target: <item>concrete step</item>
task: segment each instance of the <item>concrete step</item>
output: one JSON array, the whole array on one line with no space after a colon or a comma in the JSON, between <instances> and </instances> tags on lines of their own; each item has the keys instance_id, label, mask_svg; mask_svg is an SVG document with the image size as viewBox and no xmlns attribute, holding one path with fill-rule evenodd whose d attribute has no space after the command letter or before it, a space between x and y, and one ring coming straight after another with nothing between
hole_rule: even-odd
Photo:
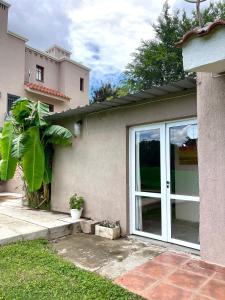
<instances>
[{"instance_id":1,"label":"concrete step","mask_svg":"<svg viewBox=\"0 0 225 300\"><path fill-rule=\"evenodd\" d=\"M19 241L39 239L41 238L44 239L52 240L64 237L81 231L80 226L80 221L72 223L65 223L64 225L47 228L42 227L34 224L27 224L27 222L19 221L8 224L6 229L4 226L0 225L0 245L3 245ZM17 230L13 229L17 227Z\"/></svg>"},{"instance_id":2,"label":"concrete step","mask_svg":"<svg viewBox=\"0 0 225 300\"><path fill-rule=\"evenodd\" d=\"M25 240L31 240L41 238L52 240L60 238L65 236L70 235L76 232L81 232L80 221L81 220L73 221L68 214L57 213L31 209L23 207L19 204L18 200L8 200L0 202L0 245Z\"/></svg>"},{"instance_id":3,"label":"concrete step","mask_svg":"<svg viewBox=\"0 0 225 300\"><path fill-rule=\"evenodd\" d=\"M0 195L0 201L3 200L17 199L21 199L23 196L22 194L16 193L1 192Z\"/></svg>"},{"instance_id":4,"label":"concrete step","mask_svg":"<svg viewBox=\"0 0 225 300\"><path fill-rule=\"evenodd\" d=\"M49 229L48 234L48 240L52 240L63 237L69 235L82 232L81 231L81 227L80 222L81 222L79 219L78 221L74 221L71 223L61 226L56 227Z\"/></svg>"}]
</instances>

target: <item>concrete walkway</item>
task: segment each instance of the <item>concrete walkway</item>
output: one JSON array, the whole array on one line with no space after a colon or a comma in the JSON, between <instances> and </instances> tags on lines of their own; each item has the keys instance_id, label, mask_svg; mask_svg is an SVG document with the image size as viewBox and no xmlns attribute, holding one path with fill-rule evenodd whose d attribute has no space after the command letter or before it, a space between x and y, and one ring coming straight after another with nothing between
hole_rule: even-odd
<instances>
[{"instance_id":1,"label":"concrete walkway","mask_svg":"<svg viewBox=\"0 0 225 300\"><path fill-rule=\"evenodd\" d=\"M121 238L117 240L111 240L94 235L92 235L81 233L76 234L52 241L53 248L58 252L58 254L69 260L77 266L90 271L93 271L103 276L113 280L125 273L146 262L165 251L167 251L165 247L153 245L151 243L143 242L138 239L132 238Z\"/></svg>"},{"instance_id":2,"label":"concrete walkway","mask_svg":"<svg viewBox=\"0 0 225 300\"><path fill-rule=\"evenodd\" d=\"M67 214L47 212L46 211L34 210L24 207L22 207L20 199L14 199L0 198L0 245L18 241L20 240L24 240L40 238L45 238L50 240L65 236L71 234L76 227L79 226L79 222L72 222L71 218Z\"/></svg>"}]
</instances>

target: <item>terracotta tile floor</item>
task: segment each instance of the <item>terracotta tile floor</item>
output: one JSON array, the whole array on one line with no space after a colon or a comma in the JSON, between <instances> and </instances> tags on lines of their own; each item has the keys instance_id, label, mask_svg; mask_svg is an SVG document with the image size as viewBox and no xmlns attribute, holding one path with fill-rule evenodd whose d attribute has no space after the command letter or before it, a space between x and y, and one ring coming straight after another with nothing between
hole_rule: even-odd
<instances>
[{"instance_id":1,"label":"terracotta tile floor","mask_svg":"<svg viewBox=\"0 0 225 300\"><path fill-rule=\"evenodd\" d=\"M190 300L225 300L225 267L223 267L207 263L198 259L194 259L190 256L185 254L172 252L168 251L154 258L148 262L138 267L115 280L116 283L135 293L140 295L149 300Z\"/></svg>"}]
</instances>

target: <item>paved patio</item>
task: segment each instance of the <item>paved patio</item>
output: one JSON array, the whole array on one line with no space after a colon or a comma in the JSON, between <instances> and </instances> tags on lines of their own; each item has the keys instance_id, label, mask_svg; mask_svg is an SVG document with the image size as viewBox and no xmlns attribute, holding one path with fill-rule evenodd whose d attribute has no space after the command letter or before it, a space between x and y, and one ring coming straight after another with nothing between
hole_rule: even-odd
<instances>
[{"instance_id":1,"label":"paved patio","mask_svg":"<svg viewBox=\"0 0 225 300\"><path fill-rule=\"evenodd\" d=\"M15 242L20 240L24 240L40 238L45 238L50 240L61 237L71 234L78 224L77 222L72 222L71 218L67 214L47 212L47 211L34 210L21 206L21 199L15 198L17 199L6 197L1 197L0 204L0 245L8 243Z\"/></svg>"},{"instance_id":2,"label":"paved patio","mask_svg":"<svg viewBox=\"0 0 225 300\"><path fill-rule=\"evenodd\" d=\"M115 282L133 292L142 296L147 299L154 300L210 300L208 299L225 300L225 267L218 266L204 262L199 259L194 259L189 255L167 251L161 254L149 261L135 268L131 271L116 279Z\"/></svg>"}]
</instances>

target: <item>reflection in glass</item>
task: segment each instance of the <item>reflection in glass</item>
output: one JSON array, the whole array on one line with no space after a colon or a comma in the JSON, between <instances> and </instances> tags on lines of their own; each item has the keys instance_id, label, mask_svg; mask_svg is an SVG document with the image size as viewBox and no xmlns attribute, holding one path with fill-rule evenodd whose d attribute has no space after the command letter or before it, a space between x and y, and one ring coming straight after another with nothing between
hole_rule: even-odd
<instances>
[{"instance_id":1,"label":"reflection in glass","mask_svg":"<svg viewBox=\"0 0 225 300\"><path fill-rule=\"evenodd\" d=\"M145 232L157 235L161 235L161 199L159 198L155 198L136 196L136 230Z\"/></svg>"},{"instance_id":2,"label":"reflection in glass","mask_svg":"<svg viewBox=\"0 0 225 300\"><path fill-rule=\"evenodd\" d=\"M178 200L172 200L171 207L172 222L171 233L172 238L196 244L199 244L199 202L195 202Z\"/></svg>"},{"instance_id":3,"label":"reflection in glass","mask_svg":"<svg viewBox=\"0 0 225 300\"><path fill-rule=\"evenodd\" d=\"M198 136L197 125L192 125L178 126L170 128L170 148L171 180L171 194L197 196L199 195L198 180L198 170L197 147L197 142Z\"/></svg>"},{"instance_id":4,"label":"reflection in glass","mask_svg":"<svg viewBox=\"0 0 225 300\"><path fill-rule=\"evenodd\" d=\"M135 158L136 162L136 191L149 192L156 192L160 193L161 189L160 174L160 129L151 129L153 130L148 130L136 132L135 136L136 144Z\"/></svg>"}]
</instances>

